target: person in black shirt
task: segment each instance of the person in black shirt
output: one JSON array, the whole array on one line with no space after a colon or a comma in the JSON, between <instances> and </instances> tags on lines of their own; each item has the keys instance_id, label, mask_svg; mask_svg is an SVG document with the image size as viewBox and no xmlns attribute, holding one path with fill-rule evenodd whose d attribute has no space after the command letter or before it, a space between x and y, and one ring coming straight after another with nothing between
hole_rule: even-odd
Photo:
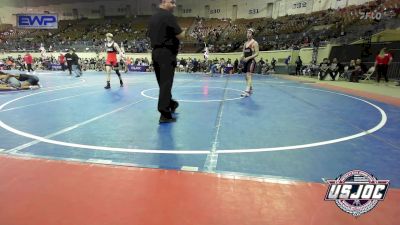
<instances>
[{"instance_id":1,"label":"person in black shirt","mask_svg":"<svg viewBox=\"0 0 400 225\"><path fill-rule=\"evenodd\" d=\"M25 69L25 63L24 65L23 60L21 56L22 55L18 55L18 57L16 61L16 63L19 67L19 70L25 71L26 67Z\"/></svg>"},{"instance_id":2,"label":"person in black shirt","mask_svg":"<svg viewBox=\"0 0 400 225\"><path fill-rule=\"evenodd\" d=\"M172 89L175 68L177 64L177 56L179 48L179 40L185 37L185 32L179 26L175 17L172 13L176 5L175 0L160 0L160 4L157 13L152 16L149 22L148 34L151 41L151 47L153 48L152 57L157 80L160 90L158 104L158 110L161 114L159 122L161 123L170 122L175 122L176 120L172 115L178 106L178 102L172 99L171 89Z\"/></svg>"},{"instance_id":3,"label":"person in black shirt","mask_svg":"<svg viewBox=\"0 0 400 225\"><path fill-rule=\"evenodd\" d=\"M199 63L195 57L193 60L193 67L192 72L196 73L199 69Z\"/></svg>"},{"instance_id":4,"label":"person in black shirt","mask_svg":"<svg viewBox=\"0 0 400 225\"><path fill-rule=\"evenodd\" d=\"M71 61L72 71L75 75L75 77L79 77L82 76L82 72L79 64L79 59L80 59L76 53L75 54L75 49L72 49Z\"/></svg>"},{"instance_id":5,"label":"person in black shirt","mask_svg":"<svg viewBox=\"0 0 400 225\"><path fill-rule=\"evenodd\" d=\"M263 64L264 66L265 62L262 57L259 62L262 66Z\"/></svg>"},{"instance_id":6,"label":"person in black shirt","mask_svg":"<svg viewBox=\"0 0 400 225\"><path fill-rule=\"evenodd\" d=\"M237 59L235 59L233 69L234 69L234 73L237 73L238 72L239 60Z\"/></svg>"},{"instance_id":7,"label":"person in black shirt","mask_svg":"<svg viewBox=\"0 0 400 225\"><path fill-rule=\"evenodd\" d=\"M303 63L300 56L298 56L298 58L295 63L296 63L296 70L295 75L301 75L301 73L302 63Z\"/></svg>"},{"instance_id":8,"label":"person in black shirt","mask_svg":"<svg viewBox=\"0 0 400 225\"><path fill-rule=\"evenodd\" d=\"M344 73L343 76L346 80L350 81L351 75L355 69L355 60L351 60L348 66L347 65L347 69L344 69Z\"/></svg>"},{"instance_id":9,"label":"person in black shirt","mask_svg":"<svg viewBox=\"0 0 400 225\"><path fill-rule=\"evenodd\" d=\"M355 63L355 68L352 73L350 78L350 82L359 82L359 78L365 73L366 73L368 69L366 65L363 63L362 63L361 59L357 59Z\"/></svg>"},{"instance_id":10,"label":"person in black shirt","mask_svg":"<svg viewBox=\"0 0 400 225\"><path fill-rule=\"evenodd\" d=\"M187 61L184 59L182 57L179 64L180 66L183 70L185 73L187 70ZM179 72L181 72L180 70Z\"/></svg>"},{"instance_id":11,"label":"person in black shirt","mask_svg":"<svg viewBox=\"0 0 400 225\"><path fill-rule=\"evenodd\" d=\"M271 62L272 70L275 71L276 63L276 61L273 57Z\"/></svg>"},{"instance_id":12,"label":"person in black shirt","mask_svg":"<svg viewBox=\"0 0 400 225\"><path fill-rule=\"evenodd\" d=\"M333 81L335 81L336 77L339 73L339 69L340 65L337 60L337 58L334 58L330 65L330 68L329 73Z\"/></svg>"},{"instance_id":13,"label":"person in black shirt","mask_svg":"<svg viewBox=\"0 0 400 225\"><path fill-rule=\"evenodd\" d=\"M71 47L68 52L65 56L66 62L67 62L67 66L69 73L69 75L72 75L72 55L73 51Z\"/></svg>"},{"instance_id":14,"label":"person in black shirt","mask_svg":"<svg viewBox=\"0 0 400 225\"><path fill-rule=\"evenodd\" d=\"M319 80L324 80L327 75L330 74L330 63L328 58L324 58L322 63L320 64L319 69ZM334 79L334 77L331 78Z\"/></svg>"}]
</instances>

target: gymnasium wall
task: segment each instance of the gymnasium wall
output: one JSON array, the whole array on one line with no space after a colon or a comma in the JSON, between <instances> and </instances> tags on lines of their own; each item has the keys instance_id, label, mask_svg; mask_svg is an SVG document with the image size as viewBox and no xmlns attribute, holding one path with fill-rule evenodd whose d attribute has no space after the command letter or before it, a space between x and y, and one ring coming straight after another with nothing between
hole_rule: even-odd
<instances>
[{"instance_id":1,"label":"gymnasium wall","mask_svg":"<svg viewBox=\"0 0 400 225\"><path fill-rule=\"evenodd\" d=\"M274 0L222 0L218 1L210 0L204 0L200 1L196 0L192 0L180 1L178 0L177 3L178 8L175 13L177 16L190 17L197 17L197 16L209 18L246 18L250 19L253 18L268 17L272 17L272 13ZM182 6L182 10L179 9L180 4Z\"/></svg>"},{"instance_id":2,"label":"gymnasium wall","mask_svg":"<svg viewBox=\"0 0 400 225\"><path fill-rule=\"evenodd\" d=\"M400 42L389 42L387 43L372 43L371 46L361 44L357 44L338 46L333 47L331 53L331 58L335 57L339 59L344 62L349 62L350 60L359 58L366 62L374 62L376 56L380 51L385 46L393 56L393 62L400 63Z\"/></svg>"},{"instance_id":3,"label":"gymnasium wall","mask_svg":"<svg viewBox=\"0 0 400 225\"><path fill-rule=\"evenodd\" d=\"M255 18L276 18L282 16L295 14L308 13L333 8L333 9L345 7L349 5L353 5L362 4L371 0L200 0L177 0L177 8L175 11L175 16L188 17L225 18L244 18L248 19ZM15 14L22 13L41 13L48 11L59 15L60 20L67 20L85 17L90 18L100 18L103 16L123 16L146 15L151 15L158 6L159 0L115 0L111 1L101 0L90 2L83 1L70 3L66 0L57 0L49 1L50 4L43 6L39 5L35 5L34 1L30 1L28 6L13 6L12 0L3 0L0 4L0 18L1 22L15 25L16 21Z\"/></svg>"}]
</instances>

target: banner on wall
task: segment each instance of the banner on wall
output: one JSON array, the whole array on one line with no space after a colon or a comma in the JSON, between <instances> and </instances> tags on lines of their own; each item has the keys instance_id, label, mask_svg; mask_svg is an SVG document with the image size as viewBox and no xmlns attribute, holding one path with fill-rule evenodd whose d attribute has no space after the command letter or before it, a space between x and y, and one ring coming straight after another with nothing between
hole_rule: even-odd
<instances>
[{"instance_id":1,"label":"banner on wall","mask_svg":"<svg viewBox=\"0 0 400 225\"><path fill-rule=\"evenodd\" d=\"M16 16L17 20L17 24L16 22L18 28L29 29L58 29L58 15L56 14L17 14Z\"/></svg>"},{"instance_id":2,"label":"banner on wall","mask_svg":"<svg viewBox=\"0 0 400 225\"><path fill-rule=\"evenodd\" d=\"M142 66L132 65L128 65L128 67L129 71L134 72L146 72L149 67L150 66Z\"/></svg>"},{"instance_id":3,"label":"banner on wall","mask_svg":"<svg viewBox=\"0 0 400 225\"><path fill-rule=\"evenodd\" d=\"M51 64L50 66L51 70L62 70L62 68L61 64Z\"/></svg>"}]
</instances>

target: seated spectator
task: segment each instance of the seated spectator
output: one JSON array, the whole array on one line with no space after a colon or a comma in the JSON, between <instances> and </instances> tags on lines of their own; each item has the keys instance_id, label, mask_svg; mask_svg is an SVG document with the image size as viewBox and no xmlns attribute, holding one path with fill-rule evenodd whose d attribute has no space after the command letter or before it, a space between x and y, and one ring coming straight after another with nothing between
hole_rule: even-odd
<instances>
[{"instance_id":1,"label":"seated spectator","mask_svg":"<svg viewBox=\"0 0 400 225\"><path fill-rule=\"evenodd\" d=\"M328 59L326 58L324 58L322 63L320 64L319 69L319 80L324 80L328 74L330 74L332 79L333 81L334 79L330 73L331 72L330 69L330 64Z\"/></svg>"},{"instance_id":2,"label":"seated spectator","mask_svg":"<svg viewBox=\"0 0 400 225\"><path fill-rule=\"evenodd\" d=\"M187 68L185 72L192 73L193 71L193 60L190 58L189 57Z\"/></svg>"},{"instance_id":3,"label":"seated spectator","mask_svg":"<svg viewBox=\"0 0 400 225\"><path fill-rule=\"evenodd\" d=\"M226 63L224 58L221 58L220 61L220 68L219 69L221 74L223 75L225 71Z\"/></svg>"},{"instance_id":4,"label":"seated spectator","mask_svg":"<svg viewBox=\"0 0 400 225\"><path fill-rule=\"evenodd\" d=\"M245 70L245 66L244 68L245 62L241 60L240 59L238 66L238 74L246 73L247 72L243 70Z\"/></svg>"},{"instance_id":5,"label":"seated spectator","mask_svg":"<svg viewBox=\"0 0 400 225\"><path fill-rule=\"evenodd\" d=\"M261 74L265 75L269 75L268 74L272 68L268 63L268 60L266 60L262 66Z\"/></svg>"},{"instance_id":6,"label":"seated spectator","mask_svg":"<svg viewBox=\"0 0 400 225\"><path fill-rule=\"evenodd\" d=\"M227 62L227 67L233 67L230 57Z\"/></svg>"},{"instance_id":7,"label":"seated spectator","mask_svg":"<svg viewBox=\"0 0 400 225\"><path fill-rule=\"evenodd\" d=\"M15 65L14 60L10 55L6 61L7 70L10 70L15 68Z\"/></svg>"},{"instance_id":8,"label":"seated spectator","mask_svg":"<svg viewBox=\"0 0 400 225\"><path fill-rule=\"evenodd\" d=\"M339 64L337 60L337 58L334 58L331 64L330 65L329 73L333 80L334 81L336 77L339 73Z\"/></svg>"},{"instance_id":9,"label":"seated spectator","mask_svg":"<svg viewBox=\"0 0 400 225\"><path fill-rule=\"evenodd\" d=\"M355 63L355 68L351 75L350 80L350 82L359 82L359 78L365 73L366 73L368 69L366 65L363 63L362 63L361 59L357 59Z\"/></svg>"},{"instance_id":10,"label":"seated spectator","mask_svg":"<svg viewBox=\"0 0 400 225\"><path fill-rule=\"evenodd\" d=\"M351 74L352 74L355 69L355 60L351 60L349 65L345 67L344 71L344 75L343 76L345 79L350 81Z\"/></svg>"},{"instance_id":11,"label":"seated spectator","mask_svg":"<svg viewBox=\"0 0 400 225\"><path fill-rule=\"evenodd\" d=\"M185 72L187 68L187 63L185 59L181 58L180 62L179 63L179 72Z\"/></svg>"},{"instance_id":12,"label":"seated spectator","mask_svg":"<svg viewBox=\"0 0 400 225\"><path fill-rule=\"evenodd\" d=\"M262 57L259 62L260 62L261 65L264 65L265 63L265 62Z\"/></svg>"},{"instance_id":13,"label":"seated spectator","mask_svg":"<svg viewBox=\"0 0 400 225\"><path fill-rule=\"evenodd\" d=\"M309 65L303 66L302 71L304 76L305 75L310 76L310 77L314 76L318 76L319 68L319 66L312 60Z\"/></svg>"},{"instance_id":14,"label":"seated spectator","mask_svg":"<svg viewBox=\"0 0 400 225\"><path fill-rule=\"evenodd\" d=\"M263 65L262 65L261 61L260 61L256 63L255 72L257 74L261 74L262 73L262 69Z\"/></svg>"},{"instance_id":15,"label":"seated spectator","mask_svg":"<svg viewBox=\"0 0 400 225\"><path fill-rule=\"evenodd\" d=\"M199 69L199 60L198 62L196 58L194 58L192 62L193 65L192 72L196 73Z\"/></svg>"},{"instance_id":16,"label":"seated spectator","mask_svg":"<svg viewBox=\"0 0 400 225\"><path fill-rule=\"evenodd\" d=\"M219 73L220 68L220 64L218 60L216 59L215 59L210 66L210 70L211 76L212 76L217 73Z\"/></svg>"}]
</instances>

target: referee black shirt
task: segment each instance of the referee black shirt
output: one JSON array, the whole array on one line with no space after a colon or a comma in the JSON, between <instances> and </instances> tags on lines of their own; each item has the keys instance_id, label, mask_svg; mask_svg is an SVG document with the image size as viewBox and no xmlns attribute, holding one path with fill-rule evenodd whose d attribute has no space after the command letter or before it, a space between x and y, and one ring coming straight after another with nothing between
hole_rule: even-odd
<instances>
[{"instance_id":1,"label":"referee black shirt","mask_svg":"<svg viewBox=\"0 0 400 225\"><path fill-rule=\"evenodd\" d=\"M175 36L181 34L182 30L178 24L176 19L174 15L170 12L166 10L159 8L156 14L151 17L149 24L149 35L151 42L152 49L165 47L171 50L174 54L178 54L179 46L180 43L178 38Z\"/></svg>"},{"instance_id":2,"label":"referee black shirt","mask_svg":"<svg viewBox=\"0 0 400 225\"><path fill-rule=\"evenodd\" d=\"M65 54L66 61L68 65L72 65L72 59L73 61L72 56L72 54L68 52L68 53Z\"/></svg>"},{"instance_id":3,"label":"referee black shirt","mask_svg":"<svg viewBox=\"0 0 400 225\"><path fill-rule=\"evenodd\" d=\"M78 65L79 61L79 59L78 55L74 52L71 57L72 58L71 63L71 65Z\"/></svg>"}]
</instances>

